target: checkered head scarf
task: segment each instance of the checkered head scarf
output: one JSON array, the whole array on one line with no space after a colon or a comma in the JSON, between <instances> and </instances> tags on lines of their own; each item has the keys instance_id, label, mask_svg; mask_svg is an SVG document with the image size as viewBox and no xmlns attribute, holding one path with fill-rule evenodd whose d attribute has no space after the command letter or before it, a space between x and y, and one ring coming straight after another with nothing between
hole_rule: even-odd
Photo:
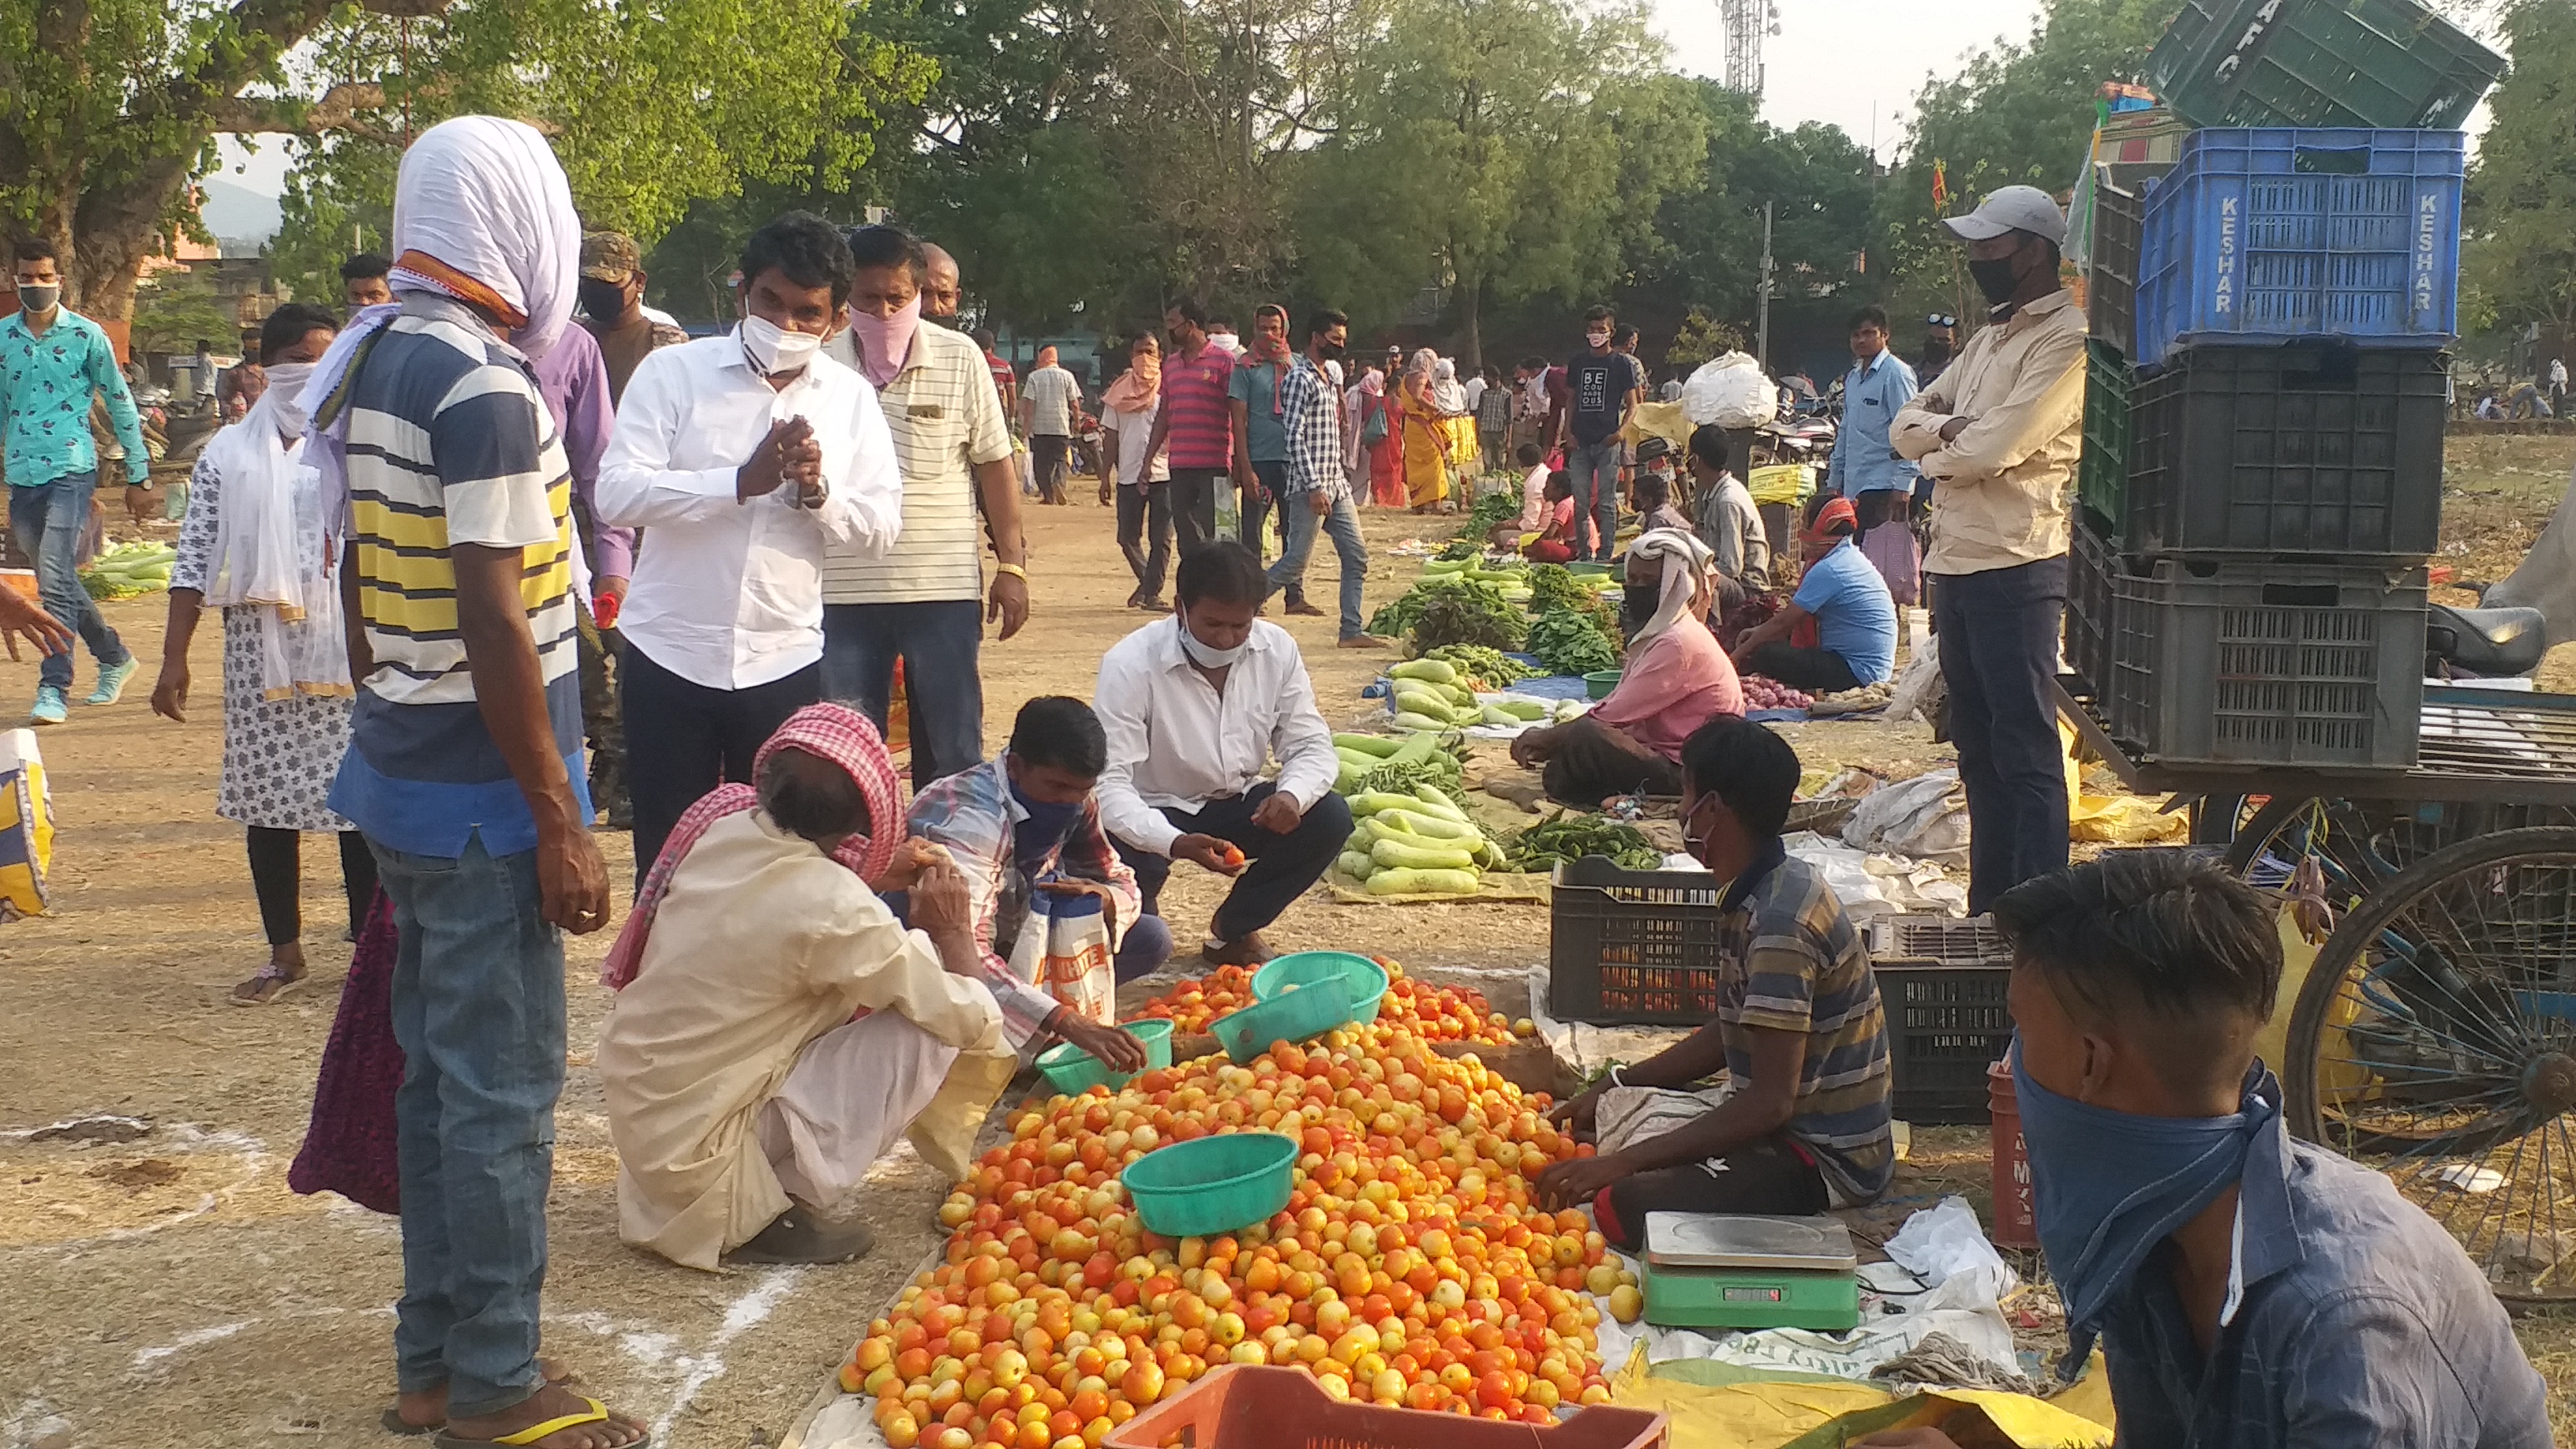
<instances>
[{"instance_id":1,"label":"checkered head scarf","mask_svg":"<svg viewBox=\"0 0 2576 1449\"><path fill-rule=\"evenodd\" d=\"M856 785L867 807L870 833L846 837L832 852L832 858L871 884L886 873L903 838L903 812L898 780L891 754L869 718L838 704L820 703L801 708L765 743L755 758L754 780L779 748L793 747L842 767ZM601 983L621 991L638 973L654 918L679 866L710 827L727 816L757 808L759 801L755 785L729 781L700 799L683 815L652 865L630 913L603 965Z\"/></svg>"}]
</instances>

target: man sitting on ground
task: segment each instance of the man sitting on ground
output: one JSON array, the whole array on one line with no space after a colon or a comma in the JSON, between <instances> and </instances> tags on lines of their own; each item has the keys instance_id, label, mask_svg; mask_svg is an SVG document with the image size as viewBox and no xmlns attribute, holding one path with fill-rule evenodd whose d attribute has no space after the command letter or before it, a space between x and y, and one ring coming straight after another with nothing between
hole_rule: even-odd
<instances>
[{"instance_id":1,"label":"man sitting on ground","mask_svg":"<svg viewBox=\"0 0 2576 1449\"><path fill-rule=\"evenodd\" d=\"M967 878L976 938L990 972L1017 981L1009 962L1034 892L1056 895L1091 894L1101 899L1115 953L1115 979L1122 982L1149 974L1169 959L1173 940L1161 918L1143 915L1135 873L1117 855L1103 827L1093 791L1107 761L1107 738L1093 709L1078 698L1046 695L1021 707L1004 757L938 780L916 795L906 821L911 837L944 847ZM1053 1005L1036 1019L1009 1023L1015 1041L1060 1035L1115 1066L1142 1065L1141 1047L1114 1027L1090 1023L1068 1005ZM997 987L1006 1017L1014 1014L1014 1002Z\"/></svg>"},{"instance_id":2,"label":"man sitting on ground","mask_svg":"<svg viewBox=\"0 0 2576 1449\"><path fill-rule=\"evenodd\" d=\"M1691 532L1692 522L1670 503L1671 477L1669 473L1643 464L1630 486L1631 499L1638 514L1640 533L1663 529ZM1641 446L1641 454L1647 447L1666 446L1662 439L1649 437Z\"/></svg>"},{"instance_id":3,"label":"man sitting on ground","mask_svg":"<svg viewBox=\"0 0 2576 1449\"><path fill-rule=\"evenodd\" d=\"M1708 551L1687 531L1663 528L1640 536L1630 547L1625 564L1624 610L1634 632L1619 685L1590 712L1563 724L1524 732L1512 741L1511 756L1525 768L1539 768L1549 797L1590 810L1611 796L1638 794L1673 796L1682 792L1680 763L1684 742L1713 716L1743 714L1740 677L1706 624Z\"/></svg>"},{"instance_id":4,"label":"man sitting on ground","mask_svg":"<svg viewBox=\"0 0 2576 1449\"><path fill-rule=\"evenodd\" d=\"M1140 884L1144 914L1159 915L1159 893L1176 859L1237 879L1214 914L1204 955L1209 964L1258 965L1270 955L1259 933L1323 876L1352 828L1349 807L1332 789L1339 763L1296 642L1285 630L1255 617L1267 589L1259 560L1238 542L1219 540L1189 549L1176 571L1176 618L1142 626L1110 649L1102 661L1093 700L1108 739L1108 763L1098 782L1099 812ZM1263 778L1273 756L1281 765L1275 782Z\"/></svg>"},{"instance_id":5,"label":"man sitting on ground","mask_svg":"<svg viewBox=\"0 0 2576 1449\"><path fill-rule=\"evenodd\" d=\"M1824 695L1890 679L1893 672L1898 613L1885 579L1854 542L1858 518L1850 499L1833 498L1822 505L1807 536L1808 545L1825 544L1825 552L1808 565L1796 591L1776 616L1744 633L1733 654L1741 672L1763 675L1797 689ZM1814 644L1792 643L1793 632L1812 619Z\"/></svg>"},{"instance_id":6,"label":"man sitting on ground","mask_svg":"<svg viewBox=\"0 0 2576 1449\"><path fill-rule=\"evenodd\" d=\"M1887 1188L1894 1164L1890 1068L1880 996L1862 938L1819 873L1786 853L1779 837L1802 771L1794 749L1764 726L1721 715L1697 730L1683 747L1682 828L1690 852L1727 885L1720 902L1717 980L1711 1020L1693 1035L1642 1063L1619 1068L1550 1114L1599 1146L1599 1154L1550 1166L1536 1183L1541 1202L1557 1209L1590 1201L1604 1236L1628 1252L1638 1250L1650 1212L1808 1215L1872 1201ZM1695 1085L1723 1074L1725 1085L1702 1091Z\"/></svg>"},{"instance_id":7,"label":"man sitting on ground","mask_svg":"<svg viewBox=\"0 0 2576 1449\"><path fill-rule=\"evenodd\" d=\"M2014 949L2008 1001L2018 1030L2014 1082L2036 1196L2037 1232L2068 1310L2070 1363L2081 1364L2100 1335L2122 1443L2202 1445L2222 1449L2314 1444L2544 1446L2552 1442L2544 1381L2527 1360L2488 1281L2451 1235L2379 1173L2288 1135L2281 1084L2255 1057L2255 1041L2273 1014L2283 964L2274 903L2213 863L2181 850L2125 850L2021 884L1996 900L1993 916ZM1861 1442L1951 1449L1946 1435L1920 1430Z\"/></svg>"},{"instance_id":8,"label":"man sitting on ground","mask_svg":"<svg viewBox=\"0 0 2576 1449\"><path fill-rule=\"evenodd\" d=\"M932 845L902 847L900 798L891 757L866 717L835 704L799 709L757 753L754 785L724 784L689 809L646 879L601 978L620 992L604 1025L597 1059L618 1158L620 1237L686 1266L713 1270L727 1253L744 1262L844 1262L873 1245L865 1226L823 1220L933 1101L962 1055L1009 1060L1004 1014L986 980L965 876ZM908 888L912 930L897 921L878 892Z\"/></svg>"},{"instance_id":9,"label":"man sitting on ground","mask_svg":"<svg viewBox=\"0 0 2576 1449\"><path fill-rule=\"evenodd\" d=\"M1506 518L1493 525L1487 536L1488 548L1500 550L1517 550L1538 535L1547 520L1548 507L1546 489L1551 474L1536 443L1522 443L1513 458L1523 472L1522 493L1523 507L1517 516Z\"/></svg>"},{"instance_id":10,"label":"man sitting on ground","mask_svg":"<svg viewBox=\"0 0 2576 1449\"><path fill-rule=\"evenodd\" d=\"M1771 586L1771 552L1765 525L1745 483L1728 469L1729 446L1726 430L1710 423L1693 430L1685 463L1697 491L1697 535L1713 551L1715 571L1749 593L1768 593Z\"/></svg>"}]
</instances>

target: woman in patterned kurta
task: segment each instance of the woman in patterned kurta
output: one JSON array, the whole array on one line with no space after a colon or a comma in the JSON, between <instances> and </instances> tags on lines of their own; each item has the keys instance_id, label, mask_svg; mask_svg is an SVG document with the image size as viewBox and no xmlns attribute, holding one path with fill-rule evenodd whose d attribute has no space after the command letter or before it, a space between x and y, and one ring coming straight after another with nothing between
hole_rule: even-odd
<instances>
[{"instance_id":1,"label":"woman in patterned kurta","mask_svg":"<svg viewBox=\"0 0 2576 1449\"><path fill-rule=\"evenodd\" d=\"M357 936L375 887L375 865L361 834L327 807L326 797L348 746L352 700L344 637L335 608L228 601L245 590L236 578L255 562L289 573L309 600L327 601L331 588L315 473L300 464L301 422L292 414L304 374L329 346L337 324L321 309L289 303L263 329L262 350L272 387L248 416L209 442L194 471L172 573L164 662L152 700L156 713L184 722L190 682L188 646L210 594L219 602L224 634L222 716L225 737L215 813L246 826L251 875L270 952L268 963L231 993L236 1005L263 1005L294 989L306 976L299 896L300 834L337 832L352 940ZM266 522L277 558L257 558L261 543L242 541ZM228 500L237 514L249 513L259 489L272 490L255 504L270 517L225 519ZM274 452L291 430L296 440Z\"/></svg>"}]
</instances>

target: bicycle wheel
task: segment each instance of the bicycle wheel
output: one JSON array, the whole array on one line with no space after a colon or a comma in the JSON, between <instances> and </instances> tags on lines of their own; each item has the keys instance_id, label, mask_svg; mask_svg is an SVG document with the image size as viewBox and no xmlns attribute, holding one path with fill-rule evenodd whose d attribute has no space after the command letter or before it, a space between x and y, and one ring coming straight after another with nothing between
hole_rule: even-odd
<instances>
[{"instance_id":1,"label":"bicycle wheel","mask_svg":"<svg viewBox=\"0 0 2576 1449\"><path fill-rule=\"evenodd\" d=\"M2293 1008L2283 1074L2292 1131L2379 1167L2413 1200L2452 1232L2503 1298L2576 1302L2576 1012L2576 827L2538 827L2483 836L2425 856L2379 882L2321 949Z\"/></svg>"}]
</instances>

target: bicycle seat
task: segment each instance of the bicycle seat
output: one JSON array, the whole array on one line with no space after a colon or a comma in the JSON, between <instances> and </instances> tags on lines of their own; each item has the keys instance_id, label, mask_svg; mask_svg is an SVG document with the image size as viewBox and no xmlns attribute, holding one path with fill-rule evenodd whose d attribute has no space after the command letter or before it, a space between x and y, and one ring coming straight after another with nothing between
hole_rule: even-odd
<instances>
[{"instance_id":1,"label":"bicycle seat","mask_svg":"<svg viewBox=\"0 0 2576 1449\"><path fill-rule=\"evenodd\" d=\"M2434 603L2428 605L2427 652L2461 674L2479 677L2501 677L2528 674L2538 667L2547 649L2547 620L2540 610L2526 607L2460 608Z\"/></svg>"}]
</instances>

